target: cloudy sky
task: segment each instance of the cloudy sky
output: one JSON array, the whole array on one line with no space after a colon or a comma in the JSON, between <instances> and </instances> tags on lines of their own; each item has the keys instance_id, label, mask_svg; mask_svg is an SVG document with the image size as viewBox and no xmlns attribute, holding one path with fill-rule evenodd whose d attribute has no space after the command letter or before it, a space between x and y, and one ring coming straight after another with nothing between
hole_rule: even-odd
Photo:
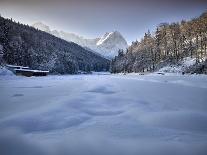
<instances>
[{"instance_id":1,"label":"cloudy sky","mask_svg":"<svg viewBox=\"0 0 207 155\"><path fill-rule=\"evenodd\" d=\"M62 30L68 32L73 32L86 37L91 38L99 36L106 32L115 30L120 31L129 43L136 39L140 39L147 30L153 30L160 22L172 22L179 21L182 19L190 19L199 15L207 9L207 1L203 0L0 0L0 12L2 16L11 18L26 24L31 24L35 22L40 21L48 25L53 29Z\"/></svg>"}]
</instances>

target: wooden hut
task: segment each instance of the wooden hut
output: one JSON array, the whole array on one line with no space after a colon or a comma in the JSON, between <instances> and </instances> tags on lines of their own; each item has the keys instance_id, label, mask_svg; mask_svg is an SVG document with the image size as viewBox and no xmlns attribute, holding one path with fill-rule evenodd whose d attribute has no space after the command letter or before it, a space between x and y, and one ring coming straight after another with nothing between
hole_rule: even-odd
<instances>
[{"instance_id":1,"label":"wooden hut","mask_svg":"<svg viewBox=\"0 0 207 155\"><path fill-rule=\"evenodd\" d=\"M30 77L31 76L44 76L48 75L49 71L35 70L29 69L29 67L22 66L10 65L6 65L7 69L8 69L14 73L14 74L19 75Z\"/></svg>"},{"instance_id":2,"label":"wooden hut","mask_svg":"<svg viewBox=\"0 0 207 155\"><path fill-rule=\"evenodd\" d=\"M15 69L29 69L29 67L22 66L12 65L6 65L6 68L15 73Z\"/></svg>"},{"instance_id":3,"label":"wooden hut","mask_svg":"<svg viewBox=\"0 0 207 155\"><path fill-rule=\"evenodd\" d=\"M26 69L15 69L16 76L17 75L21 75L29 77L32 76L47 76L49 72L49 71L34 70Z\"/></svg>"}]
</instances>

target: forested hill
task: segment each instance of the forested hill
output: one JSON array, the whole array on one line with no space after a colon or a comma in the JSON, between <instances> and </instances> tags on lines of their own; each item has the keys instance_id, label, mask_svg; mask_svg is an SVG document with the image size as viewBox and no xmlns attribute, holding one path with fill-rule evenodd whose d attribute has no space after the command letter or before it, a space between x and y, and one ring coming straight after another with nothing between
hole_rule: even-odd
<instances>
[{"instance_id":1,"label":"forested hill","mask_svg":"<svg viewBox=\"0 0 207 155\"><path fill-rule=\"evenodd\" d=\"M183 21L176 23L163 23L158 26L155 32L151 33L148 31L140 42L137 41L133 42L131 46L127 49L126 53L119 51L119 55L112 60L111 71L115 73L122 72L142 72L149 71L153 72L167 65L179 64L184 58L189 57L196 59L196 64L190 68L187 69L186 72L198 72L202 73L207 71L207 59L206 61L207 51L206 47L207 43L207 11L200 16L200 17L193 19L189 21Z\"/></svg>"},{"instance_id":2,"label":"forested hill","mask_svg":"<svg viewBox=\"0 0 207 155\"><path fill-rule=\"evenodd\" d=\"M77 73L78 70L87 71L99 71L108 70L110 62L106 59L94 53L87 50L76 44L72 42L68 42L45 32L41 31L29 26L14 22L12 19L6 19L0 16L0 48L3 53L3 59L5 63L19 65L28 66L34 69L38 69L47 70L54 73L68 74L72 74Z\"/></svg>"}]
</instances>

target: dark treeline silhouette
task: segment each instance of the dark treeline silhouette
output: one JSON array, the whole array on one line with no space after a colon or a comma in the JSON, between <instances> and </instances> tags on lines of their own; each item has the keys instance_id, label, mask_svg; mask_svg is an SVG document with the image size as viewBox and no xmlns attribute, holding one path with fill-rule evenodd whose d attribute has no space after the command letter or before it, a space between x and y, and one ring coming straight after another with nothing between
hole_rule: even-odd
<instances>
[{"instance_id":1,"label":"dark treeline silhouette","mask_svg":"<svg viewBox=\"0 0 207 155\"><path fill-rule=\"evenodd\" d=\"M139 42L138 41L132 42L132 45L127 49L125 54L122 49L119 51L119 55L112 60L111 65L111 72L115 73L124 72L138 72L153 71L157 70L162 67L171 64L177 64L181 61L186 57L191 57L196 59L196 66L202 66L204 71L207 63L206 59L207 53L206 44L207 46L207 11L200 16L200 17L193 19L189 21L182 21L178 23L161 23L157 28L155 32L151 33L149 31L144 35L143 39Z\"/></svg>"},{"instance_id":2,"label":"dark treeline silhouette","mask_svg":"<svg viewBox=\"0 0 207 155\"><path fill-rule=\"evenodd\" d=\"M27 25L22 24L18 22L17 23L11 19L6 19L0 16L0 44L3 55L3 62L10 64L28 66L34 69L38 69L47 70L54 73L69 74L73 74L78 72L78 70L87 71L102 71L109 70L110 61L72 42L68 42L42 31L36 29Z\"/></svg>"}]
</instances>

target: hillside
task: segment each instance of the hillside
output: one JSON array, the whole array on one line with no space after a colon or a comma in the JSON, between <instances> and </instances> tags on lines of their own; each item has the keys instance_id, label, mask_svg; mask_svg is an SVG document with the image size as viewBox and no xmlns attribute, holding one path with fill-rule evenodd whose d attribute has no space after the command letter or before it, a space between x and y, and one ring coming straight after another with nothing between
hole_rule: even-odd
<instances>
[{"instance_id":1,"label":"hillside","mask_svg":"<svg viewBox=\"0 0 207 155\"><path fill-rule=\"evenodd\" d=\"M189 21L183 21L176 23L162 23L157 27L156 31L152 33L148 31L140 41L136 41L128 48L126 53L119 51L119 55L112 60L111 69L112 73L127 72L152 72L157 71L163 67L174 65L180 67L182 64L185 58L195 59L195 63L183 70L184 73L207 73L207 60L206 62L207 54L207 47L206 49L207 41L207 11L199 17L193 19Z\"/></svg>"},{"instance_id":2,"label":"hillside","mask_svg":"<svg viewBox=\"0 0 207 155\"><path fill-rule=\"evenodd\" d=\"M111 59L118 55L118 50L121 49L125 50L128 46L126 41L125 39L120 32L116 31L111 32L107 32L103 35L100 37L95 38L91 39L85 38L82 36L77 35L77 34L65 32L63 31L51 30L50 27L40 22L37 22L32 25L33 27L51 34L55 36L63 39L67 41L76 43L81 46L84 47L88 48L93 51L98 53L107 58Z\"/></svg>"},{"instance_id":3,"label":"hillside","mask_svg":"<svg viewBox=\"0 0 207 155\"><path fill-rule=\"evenodd\" d=\"M73 74L78 72L78 70L87 71L105 71L109 69L109 61L106 59L72 42L68 42L52 35L48 33L41 31L29 26L14 22L12 19L6 19L0 16L0 41L1 51L3 54L3 60L5 63L19 65L28 66L32 68L37 69L48 70L53 73L68 74Z\"/></svg>"}]
</instances>

